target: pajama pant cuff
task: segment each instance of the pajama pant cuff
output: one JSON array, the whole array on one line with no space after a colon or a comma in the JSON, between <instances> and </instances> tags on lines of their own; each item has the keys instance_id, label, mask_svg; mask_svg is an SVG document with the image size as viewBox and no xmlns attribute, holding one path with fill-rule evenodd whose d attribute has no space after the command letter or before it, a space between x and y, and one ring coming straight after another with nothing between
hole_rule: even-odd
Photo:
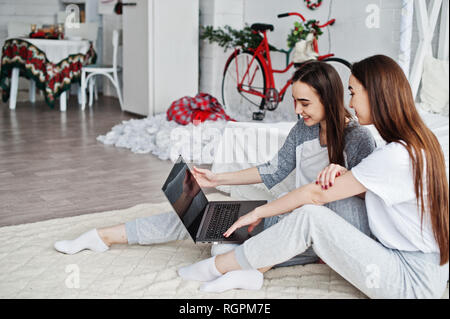
<instances>
[{"instance_id":1,"label":"pajama pant cuff","mask_svg":"<svg viewBox=\"0 0 450 319\"><path fill-rule=\"evenodd\" d=\"M128 243L129 244L131 245L139 243L137 231L136 220L132 220L134 221L127 222L125 225Z\"/></svg>"},{"instance_id":2,"label":"pajama pant cuff","mask_svg":"<svg viewBox=\"0 0 450 319\"><path fill-rule=\"evenodd\" d=\"M243 244L235 248L235 257L238 263L244 271L245 270L254 269L249 262L245 254L244 246Z\"/></svg>"}]
</instances>

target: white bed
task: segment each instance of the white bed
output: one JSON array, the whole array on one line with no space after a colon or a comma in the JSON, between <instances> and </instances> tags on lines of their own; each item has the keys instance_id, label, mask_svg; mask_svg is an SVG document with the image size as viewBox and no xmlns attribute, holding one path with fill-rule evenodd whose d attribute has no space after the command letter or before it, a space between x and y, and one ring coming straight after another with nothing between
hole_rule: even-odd
<instances>
[{"instance_id":1,"label":"white bed","mask_svg":"<svg viewBox=\"0 0 450 319\"><path fill-rule=\"evenodd\" d=\"M277 124L230 122L226 127L212 166L212 171L217 173L235 171L248 168L257 164L264 163L271 159L277 153L278 149L263 148L259 147L259 143L246 143L242 138L243 128L248 136L254 134L258 139L258 129L263 130L268 134L276 135L273 139L278 141L279 148L283 144L290 130L295 124L295 122L276 123ZM238 197L252 200L255 199L264 199L271 200L276 198L280 194L295 188L295 170L282 182L270 190L263 184L236 186L221 186L217 187L218 190L228 193L233 197ZM442 147L445 157L447 176L447 180L449 176L449 117L424 111L419 108L419 112L427 125L437 137ZM257 159L256 163L241 161L230 161L230 154L235 154L240 153L241 158L250 158ZM384 143L377 131L373 126L368 126L379 146ZM269 132L269 128L273 128L272 132Z\"/></svg>"}]
</instances>

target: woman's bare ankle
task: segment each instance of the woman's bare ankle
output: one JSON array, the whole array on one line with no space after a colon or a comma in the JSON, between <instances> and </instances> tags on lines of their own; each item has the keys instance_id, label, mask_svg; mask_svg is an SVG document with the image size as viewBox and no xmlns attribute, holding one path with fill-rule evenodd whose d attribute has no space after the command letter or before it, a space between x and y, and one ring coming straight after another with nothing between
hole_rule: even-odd
<instances>
[{"instance_id":1,"label":"woman's bare ankle","mask_svg":"<svg viewBox=\"0 0 450 319\"><path fill-rule=\"evenodd\" d=\"M113 244L109 241L109 240L107 235L105 229L97 229L97 232L102 241L109 247Z\"/></svg>"},{"instance_id":2,"label":"woman's bare ankle","mask_svg":"<svg viewBox=\"0 0 450 319\"><path fill-rule=\"evenodd\" d=\"M126 232L125 224L121 224L115 226L97 229L97 231L100 237L105 244L109 247L114 244L127 244L128 242Z\"/></svg>"}]
</instances>

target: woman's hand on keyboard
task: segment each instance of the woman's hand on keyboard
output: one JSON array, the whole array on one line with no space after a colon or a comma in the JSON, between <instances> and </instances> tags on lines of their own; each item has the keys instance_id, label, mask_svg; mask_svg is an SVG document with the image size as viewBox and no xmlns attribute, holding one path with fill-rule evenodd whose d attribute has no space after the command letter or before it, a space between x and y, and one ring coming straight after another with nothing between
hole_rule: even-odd
<instances>
[{"instance_id":1,"label":"woman's hand on keyboard","mask_svg":"<svg viewBox=\"0 0 450 319\"><path fill-rule=\"evenodd\" d=\"M254 210L242 216L222 235L227 238L236 230L240 228L245 226L249 226L248 229L249 234L262 220L262 218L258 217L256 213L256 210Z\"/></svg>"}]
</instances>

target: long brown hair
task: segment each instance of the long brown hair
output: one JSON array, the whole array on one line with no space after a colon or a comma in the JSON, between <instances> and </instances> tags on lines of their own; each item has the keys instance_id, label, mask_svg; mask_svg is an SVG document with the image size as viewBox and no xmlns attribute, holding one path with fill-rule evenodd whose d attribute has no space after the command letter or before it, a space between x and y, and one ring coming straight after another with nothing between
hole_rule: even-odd
<instances>
[{"instance_id":1,"label":"long brown hair","mask_svg":"<svg viewBox=\"0 0 450 319\"><path fill-rule=\"evenodd\" d=\"M325 109L327 147L328 151L329 162L345 166L344 152L345 142L344 130L346 125L346 119L351 119L352 115L344 106L344 88L340 77L337 71L330 65L324 62L314 61L310 61L301 66L294 74L292 81L294 83L298 81L307 84L315 90L319 97L321 102Z\"/></svg>"},{"instance_id":2,"label":"long brown hair","mask_svg":"<svg viewBox=\"0 0 450 319\"><path fill-rule=\"evenodd\" d=\"M368 92L369 100L373 122L381 136L387 143L396 142L405 146L411 159L414 177L414 184L417 201L420 210L422 227L425 214L430 216L433 233L440 250L440 265L446 264L449 259L449 190L446 175L444 154L436 137L423 121L416 109L412 92L406 76L398 64L391 58L381 55L377 55L363 60L353 65L352 73Z\"/></svg>"}]
</instances>

